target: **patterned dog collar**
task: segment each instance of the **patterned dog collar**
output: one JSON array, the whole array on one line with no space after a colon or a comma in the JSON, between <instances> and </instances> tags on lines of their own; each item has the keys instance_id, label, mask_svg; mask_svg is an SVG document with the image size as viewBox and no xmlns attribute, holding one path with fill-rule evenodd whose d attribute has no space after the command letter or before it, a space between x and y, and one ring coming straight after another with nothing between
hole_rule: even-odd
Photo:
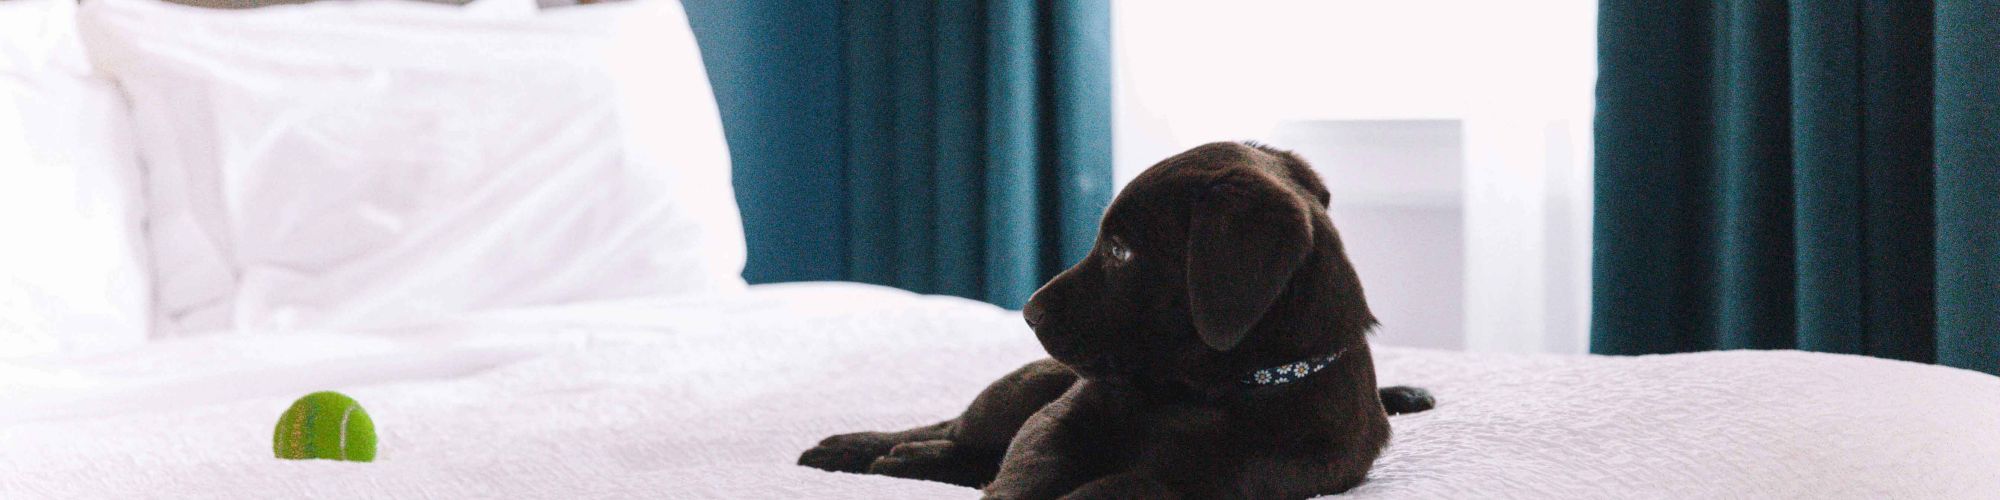
<instances>
[{"instance_id":1,"label":"patterned dog collar","mask_svg":"<svg viewBox=\"0 0 2000 500\"><path fill-rule=\"evenodd\" d=\"M1344 350L1327 356L1294 362L1274 367L1257 370L1251 373L1242 380L1244 384L1264 386L1280 385L1300 380L1329 366L1343 354Z\"/></svg>"}]
</instances>

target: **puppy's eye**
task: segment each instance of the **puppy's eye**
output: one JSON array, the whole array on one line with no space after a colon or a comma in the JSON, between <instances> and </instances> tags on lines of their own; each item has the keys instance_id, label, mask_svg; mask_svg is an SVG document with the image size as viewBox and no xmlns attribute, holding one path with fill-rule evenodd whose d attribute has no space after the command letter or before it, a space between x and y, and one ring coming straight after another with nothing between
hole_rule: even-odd
<instances>
[{"instance_id":1,"label":"puppy's eye","mask_svg":"<svg viewBox=\"0 0 2000 500\"><path fill-rule=\"evenodd\" d=\"M1107 253L1111 258L1120 263L1129 262L1132 257L1132 250L1120 241L1115 239L1110 242L1107 249Z\"/></svg>"}]
</instances>

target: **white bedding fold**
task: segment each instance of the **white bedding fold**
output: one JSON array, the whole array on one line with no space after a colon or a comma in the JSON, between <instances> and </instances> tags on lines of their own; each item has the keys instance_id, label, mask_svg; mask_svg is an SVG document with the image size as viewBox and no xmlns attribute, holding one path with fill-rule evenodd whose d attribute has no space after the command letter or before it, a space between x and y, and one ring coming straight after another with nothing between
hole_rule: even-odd
<instances>
[{"instance_id":1,"label":"white bedding fold","mask_svg":"<svg viewBox=\"0 0 2000 500\"><path fill-rule=\"evenodd\" d=\"M792 465L798 453L829 433L921 425L955 414L987 381L1042 354L1016 313L961 299L929 297L856 284L760 286L741 294L630 301L495 314L394 335L215 336L164 342L141 351L91 358L0 365L0 498L137 497L263 498L320 497L975 498L973 490L936 483L824 472ZM1428 386L1441 401L1434 411L1392 418L1396 439L1354 496L1375 498L1634 497L1979 498L2000 490L2000 380L1964 370L1847 356L1786 352L1730 352L1629 358L1481 355L1385 348L1376 353L1382 383ZM318 389L340 389L365 405L382 431L378 461L364 464L273 459L269 441L273 423L293 398Z\"/></svg>"}]
</instances>

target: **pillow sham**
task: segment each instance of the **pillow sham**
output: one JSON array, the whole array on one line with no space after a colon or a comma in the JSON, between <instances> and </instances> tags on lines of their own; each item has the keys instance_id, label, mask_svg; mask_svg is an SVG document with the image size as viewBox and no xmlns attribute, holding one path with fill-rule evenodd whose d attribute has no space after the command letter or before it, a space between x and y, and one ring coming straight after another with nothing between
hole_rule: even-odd
<instances>
[{"instance_id":1,"label":"pillow sham","mask_svg":"<svg viewBox=\"0 0 2000 500\"><path fill-rule=\"evenodd\" d=\"M325 2L234 11L200 9L146 0L91 0L82 9L79 24L94 64L115 77L131 100L141 156L147 169L148 229L157 300L156 336L223 330L364 330L427 322L469 311L640 296L741 290L744 243L719 118L685 16L674 1L645 0L519 17L475 15L453 6L399 1Z\"/></svg>"},{"instance_id":2,"label":"pillow sham","mask_svg":"<svg viewBox=\"0 0 2000 500\"><path fill-rule=\"evenodd\" d=\"M139 235L138 169L125 105L111 81L89 70L74 30L75 3L68 0L13 0L0 3L0 243L0 333L0 357L91 353L135 345L144 340L149 318L147 277Z\"/></svg>"}]
</instances>

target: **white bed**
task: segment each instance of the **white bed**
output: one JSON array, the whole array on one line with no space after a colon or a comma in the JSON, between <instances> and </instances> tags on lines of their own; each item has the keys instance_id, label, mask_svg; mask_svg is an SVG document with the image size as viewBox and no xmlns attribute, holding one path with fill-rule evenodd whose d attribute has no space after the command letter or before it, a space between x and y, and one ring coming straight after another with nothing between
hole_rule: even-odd
<instances>
[{"instance_id":1,"label":"white bed","mask_svg":"<svg viewBox=\"0 0 2000 500\"><path fill-rule=\"evenodd\" d=\"M988 381L1041 353L1016 314L981 303L861 285L825 283L752 287L747 293L626 301L482 315L389 335L210 336L155 343L139 350L65 362L0 365L0 498L583 497L747 498L974 498L975 491L938 483L826 472L793 465L798 453L830 433L920 425L955 414ZM1732 352L1629 358L1487 355L1386 348L1377 351L1382 383L1428 386L1441 401L1433 411L1392 418L1396 437L1355 498L1732 498L1991 498L2000 483L2000 379L1963 370L1857 357L1790 352ZM382 435L376 463L273 459L269 439L278 416L295 397L322 388L350 393L371 412Z\"/></svg>"},{"instance_id":2,"label":"white bed","mask_svg":"<svg viewBox=\"0 0 2000 500\"><path fill-rule=\"evenodd\" d=\"M744 246L721 127L693 37L676 2L644 0L540 14L497 0L475 11L394 1L338 2L225 12L133 1L8 0L0 3L0 170L0 378L0 498L578 498L973 498L975 491L944 484L826 472L793 465L799 453L829 434L919 426L954 415L990 380L1042 354L1016 313L980 303L853 284L743 285ZM1440 400L1436 410L1392 418L1396 436L1356 498L1830 497L1991 498L2000 494L2000 378L1962 370L1847 356L1782 352L1733 352L1630 358L1470 354L1383 348L1375 351L1382 383L1427 386ZM374 463L277 460L270 444L277 419L295 397L330 388L359 399L382 433Z\"/></svg>"}]
</instances>

